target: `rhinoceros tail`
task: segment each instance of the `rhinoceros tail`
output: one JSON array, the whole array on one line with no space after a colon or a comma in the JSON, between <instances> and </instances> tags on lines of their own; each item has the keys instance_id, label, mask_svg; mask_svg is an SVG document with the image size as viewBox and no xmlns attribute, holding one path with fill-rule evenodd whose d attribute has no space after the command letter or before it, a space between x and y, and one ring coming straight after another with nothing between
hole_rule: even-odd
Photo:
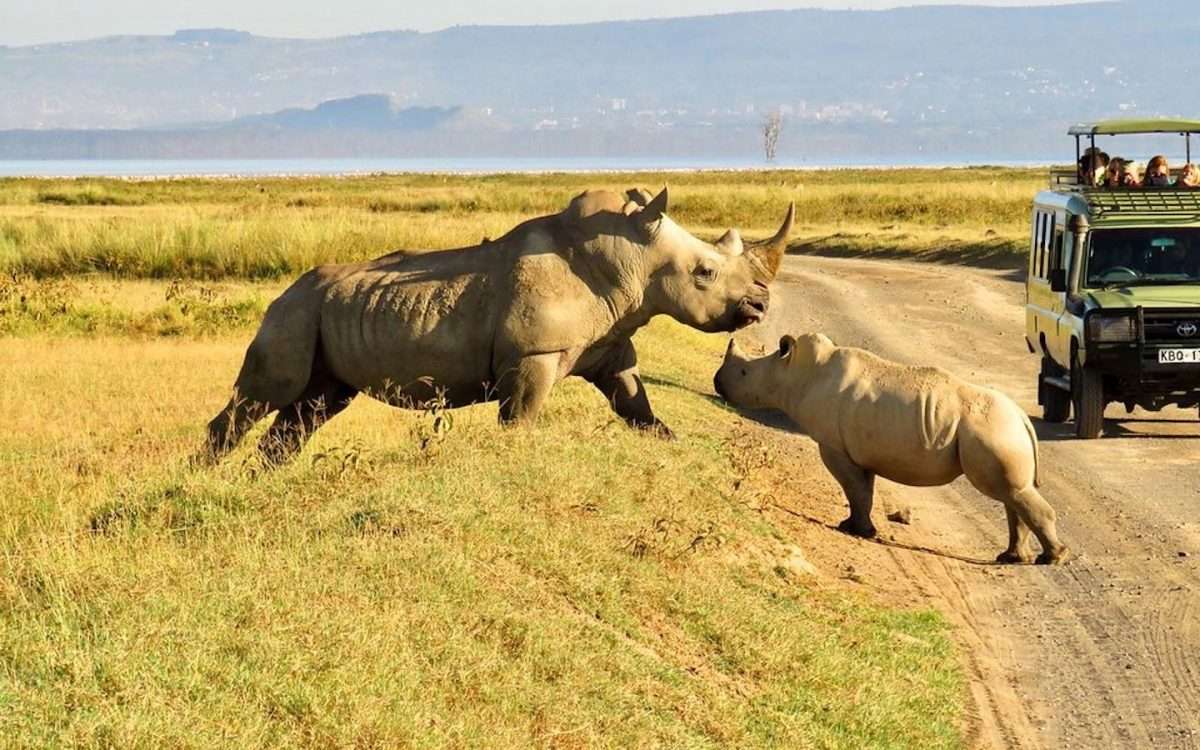
<instances>
[{"instance_id":1,"label":"rhinoceros tail","mask_svg":"<svg viewBox=\"0 0 1200 750\"><path fill-rule=\"evenodd\" d=\"M269 306L258 332L248 349L235 386L240 397L277 408L293 402L301 396L311 377L319 338L321 299L316 272L309 272L300 278Z\"/></svg>"},{"instance_id":2,"label":"rhinoceros tail","mask_svg":"<svg viewBox=\"0 0 1200 750\"><path fill-rule=\"evenodd\" d=\"M1039 444L1036 432L1027 414L1022 411L1022 418L1028 435L1031 442L1034 460L1034 487L1041 487L1040 474L1040 451Z\"/></svg>"}]
</instances>

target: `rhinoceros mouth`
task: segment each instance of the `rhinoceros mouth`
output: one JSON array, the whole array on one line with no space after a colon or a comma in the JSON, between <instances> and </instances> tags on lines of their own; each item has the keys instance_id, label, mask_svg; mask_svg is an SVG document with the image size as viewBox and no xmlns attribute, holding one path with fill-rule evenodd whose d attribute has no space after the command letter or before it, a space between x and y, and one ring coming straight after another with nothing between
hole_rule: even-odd
<instances>
[{"instance_id":1,"label":"rhinoceros mouth","mask_svg":"<svg viewBox=\"0 0 1200 750\"><path fill-rule=\"evenodd\" d=\"M766 303L764 302L745 299L740 302L737 309L737 317L736 328L741 329L758 323L765 319L766 313Z\"/></svg>"}]
</instances>

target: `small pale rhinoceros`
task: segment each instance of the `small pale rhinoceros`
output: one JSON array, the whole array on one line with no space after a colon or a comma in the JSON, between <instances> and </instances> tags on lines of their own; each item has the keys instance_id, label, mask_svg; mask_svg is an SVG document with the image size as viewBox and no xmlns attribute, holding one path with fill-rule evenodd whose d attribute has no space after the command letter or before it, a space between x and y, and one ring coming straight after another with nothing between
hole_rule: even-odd
<instances>
[{"instance_id":1,"label":"small pale rhinoceros","mask_svg":"<svg viewBox=\"0 0 1200 750\"><path fill-rule=\"evenodd\" d=\"M246 354L230 403L208 424L207 457L215 460L232 449L255 423L273 411L279 412L259 447L270 461L281 461L295 453L319 426L346 407L359 391L397 407L423 408L436 399L450 408L498 399L503 423L535 419L556 381L574 374L596 385L627 424L670 436L670 431L654 416L641 381L631 336L654 316L664 315L705 332L731 331L762 320L768 308L768 285L777 272L794 219L794 203L773 239L747 244L731 229L713 245L694 237L667 217L667 190L652 198L644 191L589 191L575 197L562 213L529 220L499 239L468 248L413 254L397 252L363 263L321 266L304 274L269 306L262 324Z\"/></svg>"}]
</instances>

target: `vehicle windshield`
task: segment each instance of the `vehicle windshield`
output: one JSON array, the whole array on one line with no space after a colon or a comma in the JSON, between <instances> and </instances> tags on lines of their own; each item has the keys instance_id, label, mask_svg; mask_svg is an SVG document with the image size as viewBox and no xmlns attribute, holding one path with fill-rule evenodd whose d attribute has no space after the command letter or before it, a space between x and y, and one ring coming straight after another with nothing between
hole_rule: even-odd
<instances>
[{"instance_id":1,"label":"vehicle windshield","mask_svg":"<svg viewBox=\"0 0 1200 750\"><path fill-rule=\"evenodd\" d=\"M1200 283L1200 228L1152 228L1148 229L1098 229L1091 232L1087 258L1085 286L1089 288L1183 284Z\"/></svg>"}]
</instances>

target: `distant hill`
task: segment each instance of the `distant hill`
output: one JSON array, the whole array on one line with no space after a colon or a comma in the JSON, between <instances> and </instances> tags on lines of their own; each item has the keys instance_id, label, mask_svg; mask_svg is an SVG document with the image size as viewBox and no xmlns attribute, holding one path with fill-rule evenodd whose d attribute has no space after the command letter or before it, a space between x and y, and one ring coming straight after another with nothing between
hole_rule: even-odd
<instances>
[{"instance_id":1,"label":"distant hill","mask_svg":"<svg viewBox=\"0 0 1200 750\"><path fill-rule=\"evenodd\" d=\"M443 125L461 111L455 107L401 107L391 96L379 94L367 94L324 102L313 108L291 108L271 114L242 117L223 127L271 127L306 130L340 128L374 130L399 130L404 131L423 130Z\"/></svg>"},{"instance_id":2,"label":"distant hill","mask_svg":"<svg viewBox=\"0 0 1200 750\"><path fill-rule=\"evenodd\" d=\"M231 30L188 30L165 37L115 37L63 44L0 48L0 129L27 130L164 128L174 123L239 123L244 127L305 129L352 126L361 130L404 129L394 113L407 112L412 132L441 131L438 148L502 153L561 149L583 155L665 145L674 150L756 151L755 130L766 112L779 108L786 120L780 155L870 148L880 152L1018 155L1060 146L1062 129L1071 121L1118 115L1197 115L1200 72L1200 17L1194 0L1132 0L1120 2L1032 8L922 7L883 11L777 11L676 19L533 27L457 27L434 33L399 31L320 40L271 39Z\"/></svg>"},{"instance_id":3,"label":"distant hill","mask_svg":"<svg viewBox=\"0 0 1200 750\"><path fill-rule=\"evenodd\" d=\"M215 156L258 157L290 157L320 154L335 156L368 156L419 153L471 126L471 120L457 108L427 107L400 107L389 95L371 94L324 102L313 108L291 108L274 113L248 116L222 123L208 123L144 129L18 130L0 131L0 159L45 158L206 158Z\"/></svg>"}]
</instances>

